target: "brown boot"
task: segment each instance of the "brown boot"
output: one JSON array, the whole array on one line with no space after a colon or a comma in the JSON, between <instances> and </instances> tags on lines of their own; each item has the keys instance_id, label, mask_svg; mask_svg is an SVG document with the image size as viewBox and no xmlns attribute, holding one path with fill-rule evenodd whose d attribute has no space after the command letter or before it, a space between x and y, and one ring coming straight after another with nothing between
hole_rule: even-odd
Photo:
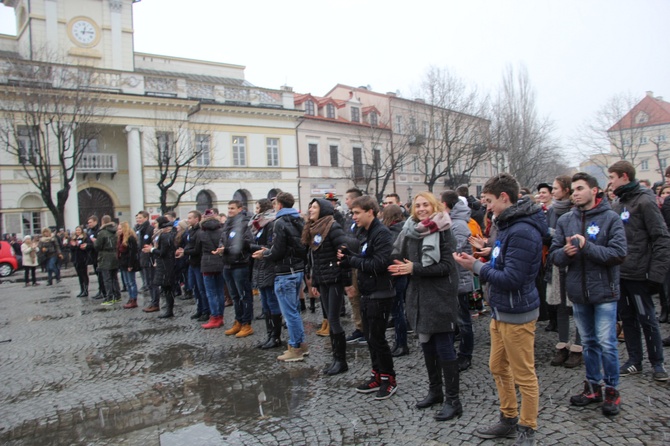
<instances>
[{"instance_id":1,"label":"brown boot","mask_svg":"<svg viewBox=\"0 0 670 446\"><path fill-rule=\"evenodd\" d=\"M246 323L241 325L241 329L239 331L235 336L238 338L246 337L254 333L254 331L250 323Z\"/></svg>"},{"instance_id":2,"label":"brown boot","mask_svg":"<svg viewBox=\"0 0 670 446\"><path fill-rule=\"evenodd\" d=\"M225 335L235 335L240 332L242 328L242 324L236 320L235 319L234 325L229 329L224 332Z\"/></svg>"},{"instance_id":3,"label":"brown boot","mask_svg":"<svg viewBox=\"0 0 670 446\"><path fill-rule=\"evenodd\" d=\"M582 346L576 345L571 345L569 355L567 359L564 363L563 366L567 368L574 368L582 365L583 359Z\"/></svg>"},{"instance_id":4,"label":"brown boot","mask_svg":"<svg viewBox=\"0 0 670 446\"><path fill-rule=\"evenodd\" d=\"M320 329L316 331L316 335L318 336L327 337L329 336L329 323L327 319L323 319L322 325Z\"/></svg>"},{"instance_id":5,"label":"brown boot","mask_svg":"<svg viewBox=\"0 0 670 446\"><path fill-rule=\"evenodd\" d=\"M568 358L570 352L568 343L559 343L556 347L556 353L554 357L550 362L551 366L559 366L563 365Z\"/></svg>"}]
</instances>

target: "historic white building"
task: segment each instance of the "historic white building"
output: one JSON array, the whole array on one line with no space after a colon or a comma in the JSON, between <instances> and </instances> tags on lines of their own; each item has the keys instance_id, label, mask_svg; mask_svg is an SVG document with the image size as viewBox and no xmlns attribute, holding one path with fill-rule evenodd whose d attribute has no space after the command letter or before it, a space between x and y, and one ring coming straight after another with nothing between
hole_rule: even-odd
<instances>
[{"instance_id":1,"label":"historic white building","mask_svg":"<svg viewBox=\"0 0 670 446\"><path fill-rule=\"evenodd\" d=\"M155 216L160 212L160 156L171 147L184 144L183 150L197 150L199 155L192 164L191 171L205 171L200 183L181 198L176 210L182 215L194 208L225 207L228 200L237 199L247 202L274 195L280 190L298 195L296 125L303 112L295 109L293 93L288 89L276 90L256 87L245 80L243 66L133 52L132 0L4 0L4 4L16 10L17 36L0 35L0 93L12 99L35 82L35 73L40 73L39 81L54 91L68 87L72 79L85 72L87 81L76 86L94 95L100 107L91 113L91 124L98 128L96 136L86 143L65 209L65 226L71 229L92 214L110 214L121 220L132 221L139 210L146 209ZM27 177L21 164L32 156L30 142L23 142L20 155L0 149L0 184L1 232L29 234L56 223L36 188ZM167 194L167 205L173 206L184 182L179 179ZM20 139L31 132L17 117L13 129ZM61 177L57 173L53 179L53 195L60 187ZM2 119L9 119L10 111L5 100Z\"/></svg>"}]
</instances>

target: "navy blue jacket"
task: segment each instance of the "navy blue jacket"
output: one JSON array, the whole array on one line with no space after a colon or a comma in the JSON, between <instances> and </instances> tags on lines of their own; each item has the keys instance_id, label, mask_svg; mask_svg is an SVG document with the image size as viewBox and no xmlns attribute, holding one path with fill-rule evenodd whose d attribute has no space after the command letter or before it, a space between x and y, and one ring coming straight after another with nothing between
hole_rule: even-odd
<instances>
[{"instance_id":1,"label":"navy blue jacket","mask_svg":"<svg viewBox=\"0 0 670 446\"><path fill-rule=\"evenodd\" d=\"M489 304L492 309L492 317L502 322L523 324L537 318L540 302L535 280L541 266L542 260L543 237L549 232L545 216L541 208L527 200L520 201L508 208L499 215L495 222L497 229L497 236L489 263L475 262L474 272L490 285L489 294Z\"/></svg>"},{"instance_id":2,"label":"navy blue jacket","mask_svg":"<svg viewBox=\"0 0 670 446\"><path fill-rule=\"evenodd\" d=\"M623 262L626 255L627 247L625 231L619 215L612 211L609 201L602 199L595 207L587 211L583 211L576 207L559 218L550 251L551 260L558 266L567 267L565 284L568 298L575 304L596 304L617 301L620 295L619 278L619 265ZM586 244L572 257L567 256L563 250L566 238L576 234L584 235Z\"/></svg>"}]
</instances>

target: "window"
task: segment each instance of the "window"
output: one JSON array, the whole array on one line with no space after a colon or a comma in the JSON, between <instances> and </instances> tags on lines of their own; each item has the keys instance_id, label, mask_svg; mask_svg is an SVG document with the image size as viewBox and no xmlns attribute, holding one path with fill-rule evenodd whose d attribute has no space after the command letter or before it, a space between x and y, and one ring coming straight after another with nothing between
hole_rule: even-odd
<instances>
[{"instance_id":1,"label":"window","mask_svg":"<svg viewBox=\"0 0 670 446\"><path fill-rule=\"evenodd\" d=\"M266 138L267 156L267 166L271 167L275 167L279 166L279 138Z\"/></svg>"},{"instance_id":2,"label":"window","mask_svg":"<svg viewBox=\"0 0 670 446\"><path fill-rule=\"evenodd\" d=\"M667 167L667 158L662 158L664 159L660 159L660 169L664 171Z\"/></svg>"},{"instance_id":3,"label":"window","mask_svg":"<svg viewBox=\"0 0 670 446\"><path fill-rule=\"evenodd\" d=\"M644 137L640 137L640 144L647 144L648 142L648 137L642 136Z\"/></svg>"},{"instance_id":4,"label":"window","mask_svg":"<svg viewBox=\"0 0 670 446\"><path fill-rule=\"evenodd\" d=\"M419 160L417 156L414 156L413 159L413 171L415 172L419 172Z\"/></svg>"},{"instance_id":5,"label":"window","mask_svg":"<svg viewBox=\"0 0 670 446\"><path fill-rule=\"evenodd\" d=\"M87 153L98 153L98 142L97 138L93 138L89 139L85 138L80 138L79 143L80 151Z\"/></svg>"},{"instance_id":6,"label":"window","mask_svg":"<svg viewBox=\"0 0 670 446\"><path fill-rule=\"evenodd\" d=\"M439 123L436 123L434 126L434 139L439 140L441 140L442 137L441 132L441 127Z\"/></svg>"},{"instance_id":7,"label":"window","mask_svg":"<svg viewBox=\"0 0 670 446\"><path fill-rule=\"evenodd\" d=\"M205 134L196 134L195 138L196 159L196 166L208 166L210 163L210 136Z\"/></svg>"},{"instance_id":8,"label":"window","mask_svg":"<svg viewBox=\"0 0 670 446\"><path fill-rule=\"evenodd\" d=\"M169 132L156 132L156 138L157 148L159 156L159 164L169 164L171 160L172 150L172 134Z\"/></svg>"},{"instance_id":9,"label":"window","mask_svg":"<svg viewBox=\"0 0 670 446\"><path fill-rule=\"evenodd\" d=\"M354 178L359 180L364 178L364 171L362 153L362 147L353 147L353 170L354 170L353 174Z\"/></svg>"},{"instance_id":10,"label":"window","mask_svg":"<svg viewBox=\"0 0 670 446\"><path fill-rule=\"evenodd\" d=\"M305 103L305 114L310 115L315 115L315 106L313 101L309 100L308 99Z\"/></svg>"},{"instance_id":11,"label":"window","mask_svg":"<svg viewBox=\"0 0 670 446\"><path fill-rule=\"evenodd\" d=\"M412 117L411 116L409 125L410 127L410 132L415 133L416 133L416 121L414 117Z\"/></svg>"},{"instance_id":12,"label":"window","mask_svg":"<svg viewBox=\"0 0 670 446\"><path fill-rule=\"evenodd\" d=\"M628 146L632 145L632 139L628 138L625 138L623 141L623 146Z\"/></svg>"},{"instance_id":13,"label":"window","mask_svg":"<svg viewBox=\"0 0 670 446\"><path fill-rule=\"evenodd\" d=\"M666 140L666 136L665 134L662 134L658 135L657 141L660 142L665 142Z\"/></svg>"},{"instance_id":14,"label":"window","mask_svg":"<svg viewBox=\"0 0 670 446\"><path fill-rule=\"evenodd\" d=\"M351 121L354 122L360 122L360 111L358 107L351 107Z\"/></svg>"},{"instance_id":15,"label":"window","mask_svg":"<svg viewBox=\"0 0 670 446\"><path fill-rule=\"evenodd\" d=\"M308 145L309 155L309 165L312 166L318 166L318 144L313 144L313 143Z\"/></svg>"},{"instance_id":16,"label":"window","mask_svg":"<svg viewBox=\"0 0 670 446\"><path fill-rule=\"evenodd\" d=\"M379 148L375 148L374 150L373 148L373 164L376 170L377 169L381 166L381 151Z\"/></svg>"},{"instance_id":17,"label":"window","mask_svg":"<svg viewBox=\"0 0 670 446\"><path fill-rule=\"evenodd\" d=\"M423 121L423 133L424 137L428 138L429 136L429 124L427 121Z\"/></svg>"},{"instance_id":18,"label":"window","mask_svg":"<svg viewBox=\"0 0 670 446\"><path fill-rule=\"evenodd\" d=\"M29 163L34 164L36 161L38 143L35 130L25 126L20 126L17 130L17 141L19 156L19 161L21 164L25 164Z\"/></svg>"},{"instance_id":19,"label":"window","mask_svg":"<svg viewBox=\"0 0 670 446\"><path fill-rule=\"evenodd\" d=\"M637 116L636 117L636 123L638 123L639 124L648 122L649 118L649 116L644 112L639 112Z\"/></svg>"},{"instance_id":20,"label":"window","mask_svg":"<svg viewBox=\"0 0 670 446\"><path fill-rule=\"evenodd\" d=\"M649 169L649 164L648 160L643 160L640 165L641 170L644 171L648 171Z\"/></svg>"},{"instance_id":21,"label":"window","mask_svg":"<svg viewBox=\"0 0 670 446\"><path fill-rule=\"evenodd\" d=\"M396 127L395 132L398 134L402 134L402 120L403 120L402 116L398 115L397 117L396 115Z\"/></svg>"},{"instance_id":22,"label":"window","mask_svg":"<svg viewBox=\"0 0 670 446\"><path fill-rule=\"evenodd\" d=\"M41 221L40 212L23 212L22 214L23 234L30 235L35 234L39 234L41 231Z\"/></svg>"},{"instance_id":23,"label":"window","mask_svg":"<svg viewBox=\"0 0 670 446\"><path fill-rule=\"evenodd\" d=\"M376 112L373 112L369 114L370 125L375 126L379 125L378 124L378 117Z\"/></svg>"},{"instance_id":24,"label":"window","mask_svg":"<svg viewBox=\"0 0 670 446\"><path fill-rule=\"evenodd\" d=\"M338 167L339 163L338 162L338 155L339 147L336 145L331 145L329 146L330 152L330 165L333 167Z\"/></svg>"},{"instance_id":25,"label":"window","mask_svg":"<svg viewBox=\"0 0 670 446\"><path fill-rule=\"evenodd\" d=\"M208 209L213 208L213 202L212 197L206 190L201 190L196 197L196 208L199 212L204 213Z\"/></svg>"},{"instance_id":26,"label":"window","mask_svg":"<svg viewBox=\"0 0 670 446\"><path fill-rule=\"evenodd\" d=\"M233 166L246 166L246 137L234 136L232 149L233 153Z\"/></svg>"},{"instance_id":27,"label":"window","mask_svg":"<svg viewBox=\"0 0 670 446\"><path fill-rule=\"evenodd\" d=\"M335 107L333 104L327 104L326 109L327 118L334 119L336 118Z\"/></svg>"}]
</instances>

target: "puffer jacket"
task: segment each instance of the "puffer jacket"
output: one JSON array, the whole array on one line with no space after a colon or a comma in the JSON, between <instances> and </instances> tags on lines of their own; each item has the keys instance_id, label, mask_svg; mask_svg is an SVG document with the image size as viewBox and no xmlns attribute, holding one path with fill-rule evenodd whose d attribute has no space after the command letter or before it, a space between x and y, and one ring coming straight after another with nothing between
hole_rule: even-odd
<instances>
[{"instance_id":1,"label":"puffer jacket","mask_svg":"<svg viewBox=\"0 0 670 446\"><path fill-rule=\"evenodd\" d=\"M351 286L351 275L347 268L342 268L338 265L337 252L342 245L348 246L348 239L342 227L335 221L334 221L326 237L320 242L321 246L315 250L308 246L308 254L309 270L312 281L312 286L315 287L342 282L346 286ZM334 214L334 209L328 201L321 199L315 199L319 202L320 208L319 218Z\"/></svg>"},{"instance_id":2,"label":"puffer jacket","mask_svg":"<svg viewBox=\"0 0 670 446\"><path fill-rule=\"evenodd\" d=\"M139 250L138 241L136 237L129 237L127 245L123 247L123 236L118 241L117 256L118 254L119 268L123 271L128 271L129 269L133 272L136 272L140 270L140 259L138 254Z\"/></svg>"},{"instance_id":3,"label":"puffer jacket","mask_svg":"<svg viewBox=\"0 0 670 446\"><path fill-rule=\"evenodd\" d=\"M419 333L428 334L455 331L458 323L458 295L459 279L457 265L453 257L457 242L450 229L439 232L440 262L426 266L422 265L423 249L423 239L414 238L406 236L395 244L402 244L398 252L394 252L394 257L399 260L408 259L413 263L413 270L406 292L406 311L409 323ZM404 225L414 225L418 223L410 219Z\"/></svg>"},{"instance_id":4,"label":"puffer jacket","mask_svg":"<svg viewBox=\"0 0 670 446\"><path fill-rule=\"evenodd\" d=\"M576 207L559 218L551 247L551 259L556 266L566 267L566 279L565 283L567 296L574 304L597 304L616 301L620 298L619 266L625 259L627 247L625 231L619 215L612 211L608 202L601 199L594 208L584 211ZM566 238L576 234L584 235L586 244L572 257L567 256L563 249Z\"/></svg>"},{"instance_id":5,"label":"puffer jacket","mask_svg":"<svg viewBox=\"0 0 670 446\"><path fill-rule=\"evenodd\" d=\"M234 217L228 218L224 224L219 243L219 245L224 247L223 256L224 268L230 269L250 266L251 254L250 245L253 240L246 216L240 213Z\"/></svg>"},{"instance_id":6,"label":"puffer jacket","mask_svg":"<svg viewBox=\"0 0 670 446\"><path fill-rule=\"evenodd\" d=\"M185 236L184 254L188 259L189 265L192 267L200 268L202 254L195 250L196 241L199 236L201 229L200 224L196 224L196 225L189 228Z\"/></svg>"},{"instance_id":7,"label":"puffer jacket","mask_svg":"<svg viewBox=\"0 0 670 446\"><path fill-rule=\"evenodd\" d=\"M265 257L253 260L252 279L252 286L255 288L264 288L274 286L275 272L275 264ZM253 240L250 246L252 253L268 247L271 242L271 234L273 233L274 215L271 216L272 220L257 230L252 230Z\"/></svg>"},{"instance_id":8,"label":"puffer jacket","mask_svg":"<svg viewBox=\"0 0 670 446\"><path fill-rule=\"evenodd\" d=\"M94 248L93 243L85 232L81 236L72 238L69 245L70 252L73 265L80 266L89 265L93 263Z\"/></svg>"},{"instance_id":9,"label":"puffer jacket","mask_svg":"<svg viewBox=\"0 0 670 446\"><path fill-rule=\"evenodd\" d=\"M474 271L481 279L489 284L489 304L492 310L492 317L502 322L517 324L524 324L538 318L538 309L540 304L538 291L535 285L535 280L542 262L543 237L548 233L548 226L542 209L524 198L503 211L495 221L497 237L492 250L491 261L485 264L479 261L475 262Z\"/></svg>"},{"instance_id":10,"label":"puffer jacket","mask_svg":"<svg viewBox=\"0 0 670 446\"><path fill-rule=\"evenodd\" d=\"M290 208L282 208L277 213L275 221L272 224L272 235L269 240L269 249L264 250L263 257L269 261L274 263L275 267L275 275L286 275L304 271L307 248L302 244L301 239L302 231L304 227L304 222L297 210Z\"/></svg>"},{"instance_id":11,"label":"puffer jacket","mask_svg":"<svg viewBox=\"0 0 670 446\"><path fill-rule=\"evenodd\" d=\"M193 250L201 255L201 262L200 266L202 274L209 273L222 273L224 265L222 256L211 253L219 247L219 241L221 237L222 230L222 226L219 220L215 217L202 219L200 226L201 230L198 232Z\"/></svg>"},{"instance_id":12,"label":"puffer jacket","mask_svg":"<svg viewBox=\"0 0 670 446\"><path fill-rule=\"evenodd\" d=\"M174 231L163 232L162 229L159 233L157 243L151 253L155 262L155 270L153 284L159 286L169 287L173 286L175 279L175 253L176 249L175 240L175 235Z\"/></svg>"},{"instance_id":13,"label":"puffer jacket","mask_svg":"<svg viewBox=\"0 0 670 446\"><path fill-rule=\"evenodd\" d=\"M117 227L116 223L111 222L102 226L100 230L98 231L94 245L97 256L97 268L104 270L114 270L119 268L117 256L117 234L116 236Z\"/></svg>"},{"instance_id":14,"label":"puffer jacket","mask_svg":"<svg viewBox=\"0 0 670 446\"><path fill-rule=\"evenodd\" d=\"M450 215L452 222L451 230L456 240L456 245L455 252L463 252L472 255L472 248L468 240L471 234L468 224L471 217L471 210L462 200L458 200L451 211ZM459 280L458 293L461 294L472 292L474 288L473 283L473 275L471 271L458 265L457 265Z\"/></svg>"},{"instance_id":15,"label":"puffer jacket","mask_svg":"<svg viewBox=\"0 0 670 446\"><path fill-rule=\"evenodd\" d=\"M136 225L135 229L137 237L139 247L139 256L140 264L141 268L147 268L152 267L151 254L142 252L142 248L146 245L152 244L154 227L153 227L148 220L140 225Z\"/></svg>"},{"instance_id":16,"label":"puffer jacket","mask_svg":"<svg viewBox=\"0 0 670 446\"><path fill-rule=\"evenodd\" d=\"M624 224L628 249L626 258L620 269L621 279L641 281L648 280L658 283L663 283L670 267L670 236L664 220L651 190L640 187L637 183L628 187L622 186L614 191L620 199L612 205L612 209L620 216Z\"/></svg>"},{"instance_id":17,"label":"puffer jacket","mask_svg":"<svg viewBox=\"0 0 670 446\"><path fill-rule=\"evenodd\" d=\"M391 256L393 245L393 236L388 228L375 218L367 230L363 229L360 233L361 249L360 253L345 257L345 263L357 270L357 284L361 295L374 299L395 297L396 292L393 278L386 268L392 263Z\"/></svg>"},{"instance_id":18,"label":"puffer jacket","mask_svg":"<svg viewBox=\"0 0 670 446\"><path fill-rule=\"evenodd\" d=\"M45 260L50 258L59 256L61 254L60 245L58 241L57 237L53 236L49 237L44 237L40 237L38 245L39 253L39 257Z\"/></svg>"}]
</instances>

